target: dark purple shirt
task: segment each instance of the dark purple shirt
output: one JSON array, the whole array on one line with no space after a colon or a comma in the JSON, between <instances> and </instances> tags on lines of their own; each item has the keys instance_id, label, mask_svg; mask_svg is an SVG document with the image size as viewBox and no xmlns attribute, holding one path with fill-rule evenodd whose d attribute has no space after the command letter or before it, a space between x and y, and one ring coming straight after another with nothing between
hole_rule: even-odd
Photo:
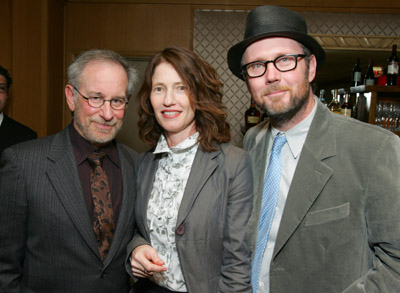
<instances>
[{"instance_id":1,"label":"dark purple shirt","mask_svg":"<svg viewBox=\"0 0 400 293\"><path fill-rule=\"evenodd\" d=\"M90 142L85 139L77 132L72 123L68 126L72 145L75 157L83 191L89 214L91 219L93 218L93 204L91 192L90 181L91 172L92 168L88 160L88 156L96 150L96 149ZM106 155L103 160L103 168L108 176L110 187L111 197L115 220L115 225L117 224L122 202L122 178L118 150L116 146L116 141L115 140L100 148Z\"/></svg>"}]
</instances>

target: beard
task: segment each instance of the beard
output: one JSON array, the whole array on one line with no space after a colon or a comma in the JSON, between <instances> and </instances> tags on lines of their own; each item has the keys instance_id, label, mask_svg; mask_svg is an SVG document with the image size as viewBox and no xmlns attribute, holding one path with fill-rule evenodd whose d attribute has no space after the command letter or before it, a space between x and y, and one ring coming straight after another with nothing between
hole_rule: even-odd
<instances>
[{"instance_id":1,"label":"beard","mask_svg":"<svg viewBox=\"0 0 400 293\"><path fill-rule=\"evenodd\" d=\"M122 126L122 122L115 119L111 121L106 121L99 117L84 117L84 114L79 110L81 109L77 109L74 113L74 123L79 129L84 138L94 145L104 145L108 143L114 139L120 130ZM109 130L103 130L96 127L93 123L99 123L113 127Z\"/></svg>"},{"instance_id":2,"label":"beard","mask_svg":"<svg viewBox=\"0 0 400 293\"><path fill-rule=\"evenodd\" d=\"M270 107L269 108L265 102L257 103L259 107L275 124L280 125L284 124L289 121L293 119L303 109L309 98L310 91L311 89L310 84L307 78L304 78L298 88L297 93L294 93L293 88L277 85L271 85L260 95L261 97L275 91L284 90L289 90L290 94L290 104L285 106ZM257 101L261 99L256 99Z\"/></svg>"}]
</instances>

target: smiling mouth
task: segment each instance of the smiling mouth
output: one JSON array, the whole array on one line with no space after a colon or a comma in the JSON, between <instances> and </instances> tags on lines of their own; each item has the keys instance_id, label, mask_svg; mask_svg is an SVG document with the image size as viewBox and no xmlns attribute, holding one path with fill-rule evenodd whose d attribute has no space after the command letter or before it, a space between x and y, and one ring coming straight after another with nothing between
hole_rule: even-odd
<instances>
[{"instance_id":1,"label":"smiling mouth","mask_svg":"<svg viewBox=\"0 0 400 293\"><path fill-rule=\"evenodd\" d=\"M105 123L95 122L97 127L101 130L106 131L110 130L110 129L114 128L115 124Z\"/></svg>"},{"instance_id":2,"label":"smiling mouth","mask_svg":"<svg viewBox=\"0 0 400 293\"><path fill-rule=\"evenodd\" d=\"M181 112L182 111L163 111L161 112L164 117L169 118L173 118L178 116Z\"/></svg>"}]
</instances>

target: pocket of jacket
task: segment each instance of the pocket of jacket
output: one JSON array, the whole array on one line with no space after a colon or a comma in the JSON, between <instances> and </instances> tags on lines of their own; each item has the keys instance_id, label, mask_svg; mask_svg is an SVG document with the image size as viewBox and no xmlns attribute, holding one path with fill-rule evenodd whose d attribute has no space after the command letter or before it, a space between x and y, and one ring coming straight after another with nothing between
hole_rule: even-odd
<instances>
[{"instance_id":1,"label":"pocket of jacket","mask_svg":"<svg viewBox=\"0 0 400 293\"><path fill-rule=\"evenodd\" d=\"M344 204L339 206L338 206L326 209L311 212L307 214L305 221L305 225L308 226L317 225L336 220L348 217L349 216L350 208L350 203L348 202Z\"/></svg>"}]
</instances>

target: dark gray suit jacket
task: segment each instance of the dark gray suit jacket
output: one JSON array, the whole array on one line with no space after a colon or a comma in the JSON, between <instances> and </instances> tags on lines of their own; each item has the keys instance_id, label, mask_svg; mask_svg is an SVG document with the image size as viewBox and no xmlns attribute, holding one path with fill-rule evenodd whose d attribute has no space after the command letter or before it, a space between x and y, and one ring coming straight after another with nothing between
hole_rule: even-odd
<instances>
[{"instance_id":1,"label":"dark gray suit jacket","mask_svg":"<svg viewBox=\"0 0 400 293\"><path fill-rule=\"evenodd\" d=\"M317 110L301 153L288 195L274 250L270 270L270 293L315 292L321 293L336 292L377 292L400 292L400 137L378 127L331 113L322 103L318 102ZM249 150L253 164L255 194L254 203L254 211L250 220L247 237L253 252L255 247L264 173L266 161L267 140L265 134L269 121L250 130L245 139L245 149Z\"/></svg>"},{"instance_id":2,"label":"dark gray suit jacket","mask_svg":"<svg viewBox=\"0 0 400 293\"><path fill-rule=\"evenodd\" d=\"M190 293L243 292L252 292L250 281L250 254L245 240L245 228L251 213L252 205L252 176L250 159L244 151L229 144L222 144L220 150L209 153L203 151L199 148L196 154L180 207L177 221L175 239L180 262L187 288ZM137 199L135 207L135 214L138 230L141 235L137 234L127 248L129 253L138 245L151 243L147 223L147 207L160 157L149 152L144 154L137 166L138 170ZM126 271L131 272L129 264Z\"/></svg>"},{"instance_id":3,"label":"dark gray suit jacket","mask_svg":"<svg viewBox=\"0 0 400 293\"><path fill-rule=\"evenodd\" d=\"M133 236L134 222L134 201L135 197L134 178L134 162L135 152L123 145L118 144L123 184L122 205L113 243L104 264L100 257L85 201L67 128L55 135L13 146L5 150L1 159L0 180L0 292L50 292L115 293L128 292L130 288L129 276L125 271L126 246Z\"/></svg>"}]
</instances>

